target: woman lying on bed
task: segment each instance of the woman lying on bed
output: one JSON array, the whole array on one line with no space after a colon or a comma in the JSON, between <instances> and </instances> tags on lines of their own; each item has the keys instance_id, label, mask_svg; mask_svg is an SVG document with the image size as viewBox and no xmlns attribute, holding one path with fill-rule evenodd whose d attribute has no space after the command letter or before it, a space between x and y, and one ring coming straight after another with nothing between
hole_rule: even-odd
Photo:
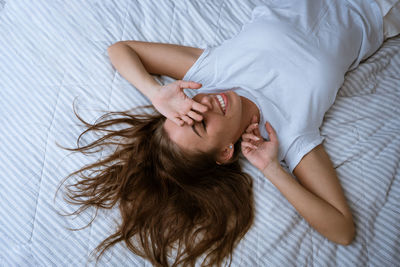
<instances>
[{"instance_id":1,"label":"woman lying on bed","mask_svg":"<svg viewBox=\"0 0 400 267\"><path fill-rule=\"evenodd\" d=\"M374 53L383 41L381 13L378 4L370 1L290 1L290 7L279 2L276 6L259 6L253 10L251 19L236 36L218 46L204 49L168 44L128 41L117 42L108 48L110 60L119 73L151 100L154 113L133 114L126 112L109 113L85 131L103 131L107 133L104 137L86 146L69 150L85 152L105 145L117 145L115 153L70 175L80 174L83 179L72 186L78 188L68 194L71 203L82 204L81 211L92 205L111 209L118 201L123 221L116 233L104 241L97 249L103 248L102 252L119 241L125 241L129 249L159 266L167 266L171 256L175 265L193 265L200 256L207 256L203 263L213 265L222 263L251 226L254 214L251 178L241 170L238 160L240 151L287 199L312 227L331 241L343 245L349 245L356 234L351 212L332 164L324 149L319 131L325 113L333 103L347 71L358 66L359 62ZM150 74L166 75L178 80L170 84L159 85ZM192 100L184 94L183 88L198 89L198 93ZM116 125L125 125L123 130L108 129ZM84 176L82 171L92 170L91 175ZM280 164L284 161L289 169L289 173ZM123 117L105 119L116 114Z\"/></svg>"}]
</instances>

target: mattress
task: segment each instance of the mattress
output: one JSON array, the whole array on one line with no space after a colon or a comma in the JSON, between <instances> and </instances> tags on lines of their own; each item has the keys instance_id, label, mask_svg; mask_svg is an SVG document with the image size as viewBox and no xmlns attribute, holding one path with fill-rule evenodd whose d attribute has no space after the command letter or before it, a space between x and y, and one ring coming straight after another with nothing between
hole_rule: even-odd
<instances>
[{"instance_id":1,"label":"mattress","mask_svg":"<svg viewBox=\"0 0 400 267\"><path fill-rule=\"evenodd\" d=\"M0 0L0 255L0 266L94 266L93 249L114 231L119 219L119 209L100 210L91 226L79 231L72 231L67 228L79 228L88 224L96 212L90 209L78 216L66 217L59 214L74 212L77 208L66 203L60 194L54 198L59 182L70 173L106 155L106 150L90 156L73 153L60 149L56 143L68 147L76 147L76 139L84 128L73 113L72 104L75 98L78 113L86 120L92 123L107 111L120 111L151 103L115 70L108 59L107 46L121 40L136 40L182 44L201 48L219 44L237 33L256 5L268 4L268 0L163 1L121 0L117 1L41 0ZM254 183L255 207L255 222L234 251L231 266L399 266L400 262L400 36L386 41L378 51L354 70L348 73L333 105L326 114L320 130L325 139L324 145L333 162L353 214L357 231L355 241L349 247L334 244L316 232L296 211L274 186L242 157L241 162L245 171L252 175ZM152 266L149 262L131 253L122 242L106 251L97 266ZM155 77L163 84L174 80L164 76Z\"/></svg>"}]
</instances>

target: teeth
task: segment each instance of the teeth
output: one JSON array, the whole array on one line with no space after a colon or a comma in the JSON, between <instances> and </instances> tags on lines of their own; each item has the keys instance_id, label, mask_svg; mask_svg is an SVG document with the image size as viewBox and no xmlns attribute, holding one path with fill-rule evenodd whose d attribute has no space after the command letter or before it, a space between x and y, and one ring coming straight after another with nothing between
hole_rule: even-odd
<instances>
[{"instance_id":1,"label":"teeth","mask_svg":"<svg viewBox=\"0 0 400 267\"><path fill-rule=\"evenodd\" d=\"M226 105L225 107L225 103L222 96L221 95L217 95L217 98L220 103L222 108L225 114L226 109L225 111L225 109Z\"/></svg>"}]
</instances>

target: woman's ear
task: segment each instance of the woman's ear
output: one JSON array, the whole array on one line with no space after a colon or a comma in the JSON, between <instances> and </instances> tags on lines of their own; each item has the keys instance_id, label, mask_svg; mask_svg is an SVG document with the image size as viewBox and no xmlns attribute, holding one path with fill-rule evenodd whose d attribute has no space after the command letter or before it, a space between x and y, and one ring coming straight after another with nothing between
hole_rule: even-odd
<instances>
[{"instance_id":1,"label":"woman's ear","mask_svg":"<svg viewBox=\"0 0 400 267\"><path fill-rule=\"evenodd\" d=\"M233 144L229 144L231 145L226 146L219 154L217 158L217 159L216 163L220 165L228 162L232 157L234 153L234 148Z\"/></svg>"}]
</instances>

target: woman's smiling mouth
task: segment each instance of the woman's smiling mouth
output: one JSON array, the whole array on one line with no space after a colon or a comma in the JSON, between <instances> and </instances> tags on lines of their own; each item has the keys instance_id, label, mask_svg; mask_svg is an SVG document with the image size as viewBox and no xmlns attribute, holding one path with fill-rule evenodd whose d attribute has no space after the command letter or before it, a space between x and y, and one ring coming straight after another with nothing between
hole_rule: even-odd
<instances>
[{"instance_id":1,"label":"woman's smiling mouth","mask_svg":"<svg viewBox=\"0 0 400 267\"><path fill-rule=\"evenodd\" d=\"M225 116L226 110L226 96L221 93L222 94L217 94L216 97L223 113Z\"/></svg>"}]
</instances>

